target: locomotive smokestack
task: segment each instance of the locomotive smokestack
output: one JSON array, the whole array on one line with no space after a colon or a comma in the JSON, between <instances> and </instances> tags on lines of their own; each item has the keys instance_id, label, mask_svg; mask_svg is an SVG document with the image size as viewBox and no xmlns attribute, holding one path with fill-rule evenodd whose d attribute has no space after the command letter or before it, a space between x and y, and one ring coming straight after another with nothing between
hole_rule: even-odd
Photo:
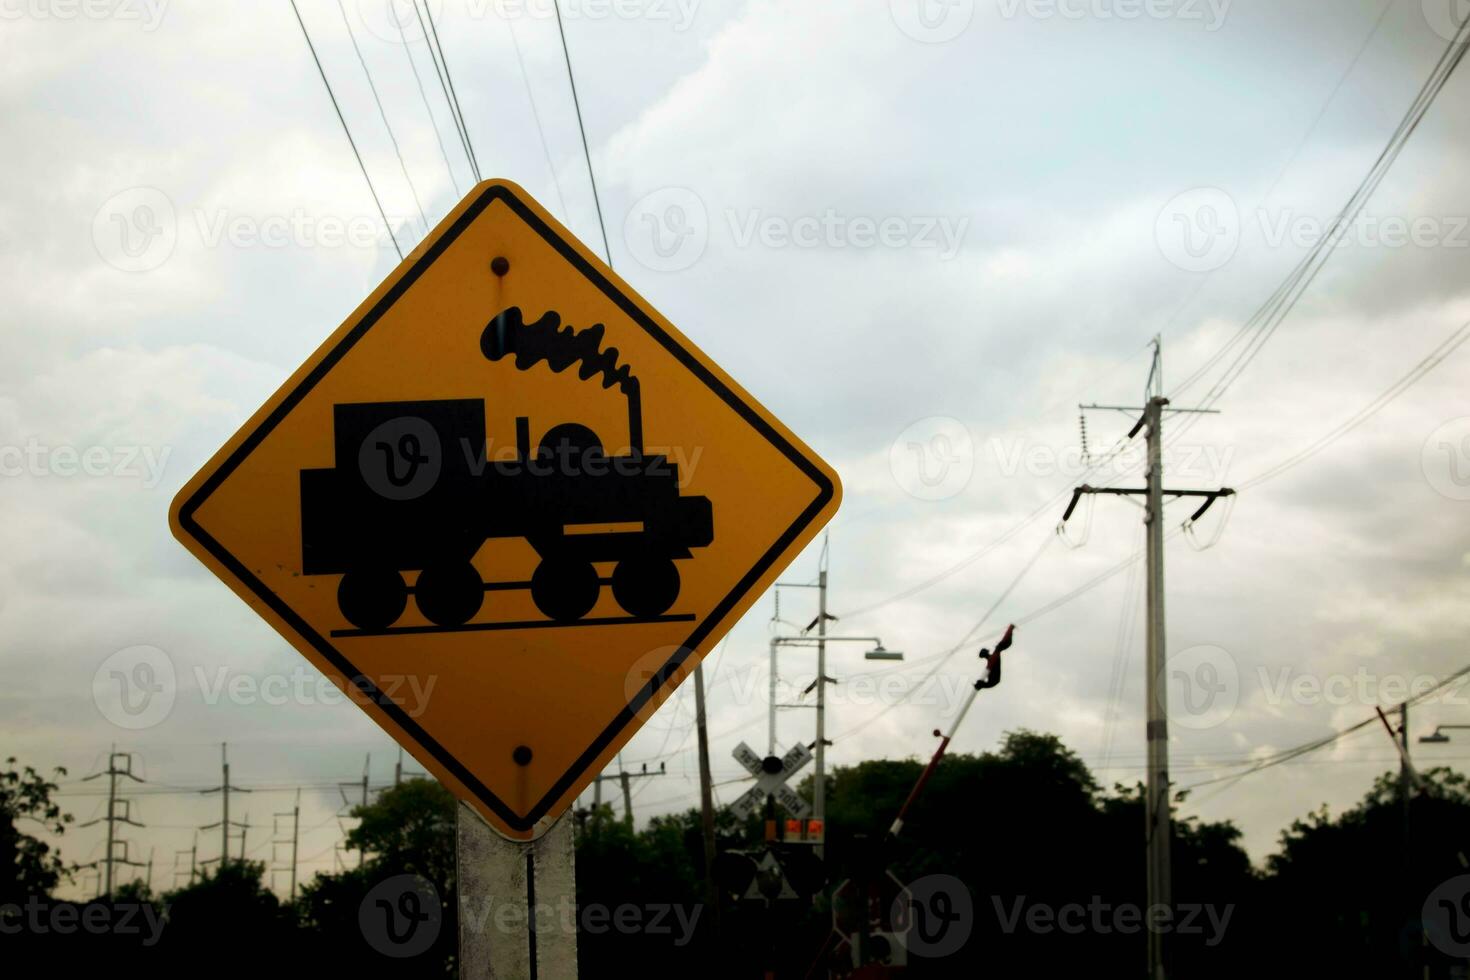
<instances>
[{"instance_id":1,"label":"locomotive smokestack","mask_svg":"<svg viewBox=\"0 0 1470 980\"><path fill-rule=\"evenodd\" d=\"M580 362L579 377L584 381L600 375L604 389L617 385L628 401L630 444L634 455L641 455L643 448L640 386L629 366L617 364L619 353L615 347L601 349L605 328L600 322L578 332L571 326L562 327L559 315L550 310L535 322L527 325L519 308L511 307L492 317L481 335L481 351L492 363L514 354L516 368L524 372L544 360L553 372L559 373Z\"/></svg>"}]
</instances>

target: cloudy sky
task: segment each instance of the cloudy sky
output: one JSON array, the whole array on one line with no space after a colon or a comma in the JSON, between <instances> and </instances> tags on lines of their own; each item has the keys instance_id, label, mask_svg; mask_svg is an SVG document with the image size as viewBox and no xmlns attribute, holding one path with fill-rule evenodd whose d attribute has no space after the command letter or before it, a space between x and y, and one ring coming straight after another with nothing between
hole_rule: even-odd
<instances>
[{"instance_id":1,"label":"cloudy sky","mask_svg":"<svg viewBox=\"0 0 1470 980\"><path fill-rule=\"evenodd\" d=\"M1202 398L1235 355L1209 361L1280 284L1372 166L1448 43L1453 0L1054 0L567 0L565 21L614 267L841 473L846 499L830 530L830 604L843 634L880 636L909 661L874 675L858 643L833 648L832 761L926 756L976 670L975 650L1011 621L1024 622L1003 687L983 696L955 748L980 752L1019 726L1059 733L1109 783L1143 776L1142 578L1135 565L1062 606L1048 605L1121 563L1142 544L1141 511L1120 497L1081 507L1065 542L1053 533L1064 492L1083 477L1077 403L1139 404L1149 367L1149 339L1161 335L1165 391L1213 363L1175 402ZM107 748L137 753L132 857L155 855L154 885L167 884L194 825L216 820L219 744L227 741L251 856L271 860L272 821L301 785L305 870L332 868L345 781L391 781L396 748L358 709L317 684L315 671L170 537L165 516L174 492L393 267L474 181L421 33L384 0L301 0L302 13L392 227L385 229L287 2L0 0L0 285L7 299L0 336L0 652L8 682L0 698L4 751L38 767L67 766L64 800L81 821L97 816ZM1461 351L1323 451L1201 520L1202 552L1179 534L1166 547L1175 783L1189 785L1359 721L1469 664L1470 424ZM1222 414L1173 421L1165 471L1174 486L1240 485L1350 420L1470 320L1466 101L1470 79L1453 77L1320 276L1216 405ZM599 252L601 233L549 0L433 0L441 38L480 171L515 180ZM1258 861L1286 823L1317 805L1348 806L1397 758L1381 730L1369 729L1297 762L1198 790L1184 812L1237 822ZM736 743L764 746L767 638L811 620L814 594L795 589L762 599L708 662L716 792L738 795ZM623 755L668 773L635 783L639 819L698 801L691 692L684 689L653 718ZM120 654L171 672L178 689L165 714L136 729L100 696ZM1413 732L1470 720L1470 694L1453 687L1413 712ZM1086 428L1094 458L1132 425L1121 413L1090 412ZM806 653L786 654L781 700L795 701L814 673ZM102 854L100 826L67 833L63 853L82 862ZM781 744L812 739L812 712L792 707L780 715ZM1470 751L1456 742L1414 748L1420 764L1466 765ZM1132 451L1090 479L1136 486L1142 460ZM815 546L784 577L807 583L818 570ZM352 46L370 67L402 165ZM214 833L200 835L200 858L218 853Z\"/></svg>"}]
</instances>

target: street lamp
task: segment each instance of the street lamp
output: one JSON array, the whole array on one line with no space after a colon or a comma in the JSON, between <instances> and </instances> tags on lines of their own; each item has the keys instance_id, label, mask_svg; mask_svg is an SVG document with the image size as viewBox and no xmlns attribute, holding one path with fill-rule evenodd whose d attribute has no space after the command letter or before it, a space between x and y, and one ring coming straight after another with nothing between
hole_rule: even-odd
<instances>
[{"instance_id":1,"label":"street lamp","mask_svg":"<svg viewBox=\"0 0 1470 980\"><path fill-rule=\"evenodd\" d=\"M875 636L836 636L828 635L824 637L800 636L772 637L770 644L769 718L768 723L768 754L776 754L776 713L780 706L777 702L777 650L778 646L816 647L820 644L842 642L859 642L873 645L864 653L865 659L877 661L901 661L905 658L901 651L887 649L880 638ZM815 687L822 681L819 676L811 687Z\"/></svg>"},{"instance_id":2,"label":"street lamp","mask_svg":"<svg viewBox=\"0 0 1470 980\"><path fill-rule=\"evenodd\" d=\"M1452 739L1447 735L1443 734L1443 730L1448 729L1470 729L1470 724L1449 724L1437 726L1432 734L1420 736L1417 740L1422 744L1434 744L1447 743Z\"/></svg>"}]
</instances>

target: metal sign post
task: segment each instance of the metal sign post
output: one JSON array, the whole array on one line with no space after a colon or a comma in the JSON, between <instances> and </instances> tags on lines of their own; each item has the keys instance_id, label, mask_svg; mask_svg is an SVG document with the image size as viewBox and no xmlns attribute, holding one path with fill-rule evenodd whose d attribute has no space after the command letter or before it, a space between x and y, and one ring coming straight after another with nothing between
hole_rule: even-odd
<instances>
[{"instance_id":1,"label":"metal sign post","mask_svg":"<svg viewBox=\"0 0 1470 980\"><path fill-rule=\"evenodd\" d=\"M540 837L530 842L514 841L499 834L466 803L458 806L456 852L459 917L459 975L467 980L560 980L577 977L576 919L573 821L565 816Z\"/></svg>"}]
</instances>

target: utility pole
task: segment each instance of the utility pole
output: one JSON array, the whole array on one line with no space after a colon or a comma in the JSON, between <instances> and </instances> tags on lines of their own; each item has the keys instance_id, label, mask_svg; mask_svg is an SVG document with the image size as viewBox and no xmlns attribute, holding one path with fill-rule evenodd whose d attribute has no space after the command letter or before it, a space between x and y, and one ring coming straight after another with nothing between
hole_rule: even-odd
<instances>
[{"instance_id":1,"label":"utility pole","mask_svg":"<svg viewBox=\"0 0 1470 980\"><path fill-rule=\"evenodd\" d=\"M360 781L339 782L339 792L342 792L344 805L350 805L343 790L347 787L360 787L361 798L359 803L363 809L368 805L369 790L370 754L365 757L365 765ZM359 846L359 869L363 866L365 858L365 846Z\"/></svg>"},{"instance_id":2,"label":"utility pole","mask_svg":"<svg viewBox=\"0 0 1470 980\"><path fill-rule=\"evenodd\" d=\"M80 827L88 827L105 821L107 825L106 840L106 849L102 862L105 866L105 872L99 874L99 893L111 897L115 881L114 868L117 863L138 866L142 865L127 858L126 842L124 842L124 857L116 857L116 824L123 823L138 827L145 826L131 819L130 800L118 800L117 795L118 776L123 776L140 783L145 781L131 772L131 752L117 752L114 744L109 751L107 769L83 778L87 781L107 775L109 779L108 799L105 816L83 823ZM119 759L124 763L124 768L118 768Z\"/></svg>"},{"instance_id":3,"label":"utility pole","mask_svg":"<svg viewBox=\"0 0 1470 980\"><path fill-rule=\"evenodd\" d=\"M187 849L175 850L175 866L177 866L179 857L184 854L189 854L191 859L188 874L188 883L193 884L196 879L197 871L197 833L196 831L191 847ZM184 872L174 870L175 885L177 882L177 877Z\"/></svg>"},{"instance_id":4,"label":"utility pole","mask_svg":"<svg viewBox=\"0 0 1470 980\"><path fill-rule=\"evenodd\" d=\"M1415 780L1409 754L1409 705L1406 699L1400 706L1399 746L1401 759L1400 785L1403 831L1402 878L1410 922L1419 917L1413 881L1413 839L1411 813L1411 804ZM1406 943L1405 951L1407 975L1413 977L1418 972L1413 946ZM1421 941L1423 933L1420 929Z\"/></svg>"},{"instance_id":5,"label":"utility pole","mask_svg":"<svg viewBox=\"0 0 1470 980\"><path fill-rule=\"evenodd\" d=\"M222 793L222 821L201 826L200 830L207 830L218 826L221 830L220 870L222 871L228 862L228 843L231 826L245 828L243 824L231 820L229 814L229 802L231 792L247 793L251 790L233 786L230 782L230 768L227 757L227 743L221 744L222 771L222 784L218 787L202 790L202 794ZM243 858L243 830L242 832L242 860Z\"/></svg>"},{"instance_id":6,"label":"utility pole","mask_svg":"<svg viewBox=\"0 0 1470 980\"><path fill-rule=\"evenodd\" d=\"M819 592L817 624L818 633L816 687L816 741L814 752L813 818L825 829L825 750L827 743L825 732L825 714L827 678L825 661L827 612L827 593L829 542L825 533L819 562L818 583ZM825 842L818 842L814 848L814 854L820 860L824 858Z\"/></svg>"},{"instance_id":7,"label":"utility pole","mask_svg":"<svg viewBox=\"0 0 1470 980\"><path fill-rule=\"evenodd\" d=\"M706 890L706 904L718 918L718 893L713 874L716 851L715 824L714 818L704 678L702 664L696 666L694 673L698 754L704 863Z\"/></svg>"},{"instance_id":8,"label":"utility pole","mask_svg":"<svg viewBox=\"0 0 1470 980\"><path fill-rule=\"evenodd\" d=\"M290 872L290 896L293 903L296 897L297 869L297 863L299 836L300 788L297 788L293 810L288 813L283 812L273 815L278 818L288 816L292 817L291 855Z\"/></svg>"},{"instance_id":9,"label":"utility pole","mask_svg":"<svg viewBox=\"0 0 1470 980\"><path fill-rule=\"evenodd\" d=\"M1147 585L1146 604L1146 693L1147 797L1145 801L1148 908L1160 905L1172 909L1172 880L1170 863L1172 835L1168 741L1164 571L1164 498L1200 497L1205 500L1189 519L1189 524L1199 519L1217 499L1234 495L1233 489L1197 490L1175 490L1163 488L1162 424L1165 413L1217 413L1208 409L1175 409L1163 394L1160 340L1155 336L1153 358L1142 415L1128 434L1131 440L1143 428L1147 428L1147 471L1145 488L1076 487L1058 529L1071 517L1082 494L1142 495L1145 499ZM1165 930L1151 929L1148 933L1149 980L1166 980L1168 965ZM1082 411L1108 409L1133 414L1139 409L1118 406L1084 405Z\"/></svg>"},{"instance_id":10,"label":"utility pole","mask_svg":"<svg viewBox=\"0 0 1470 980\"><path fill-rule=\"evenodd\" d=\"M623 770L620 765L618 774L601 774L594 779L594 809L601 806L601 784L604 780L619 782L622 793L624 805L624 819L630 828L633 824L630 785L632 779L666 775L666 763L661 762L658 770L650 773L645 762L640 772L632 772Z\"/></svg>"}]
</instances>

